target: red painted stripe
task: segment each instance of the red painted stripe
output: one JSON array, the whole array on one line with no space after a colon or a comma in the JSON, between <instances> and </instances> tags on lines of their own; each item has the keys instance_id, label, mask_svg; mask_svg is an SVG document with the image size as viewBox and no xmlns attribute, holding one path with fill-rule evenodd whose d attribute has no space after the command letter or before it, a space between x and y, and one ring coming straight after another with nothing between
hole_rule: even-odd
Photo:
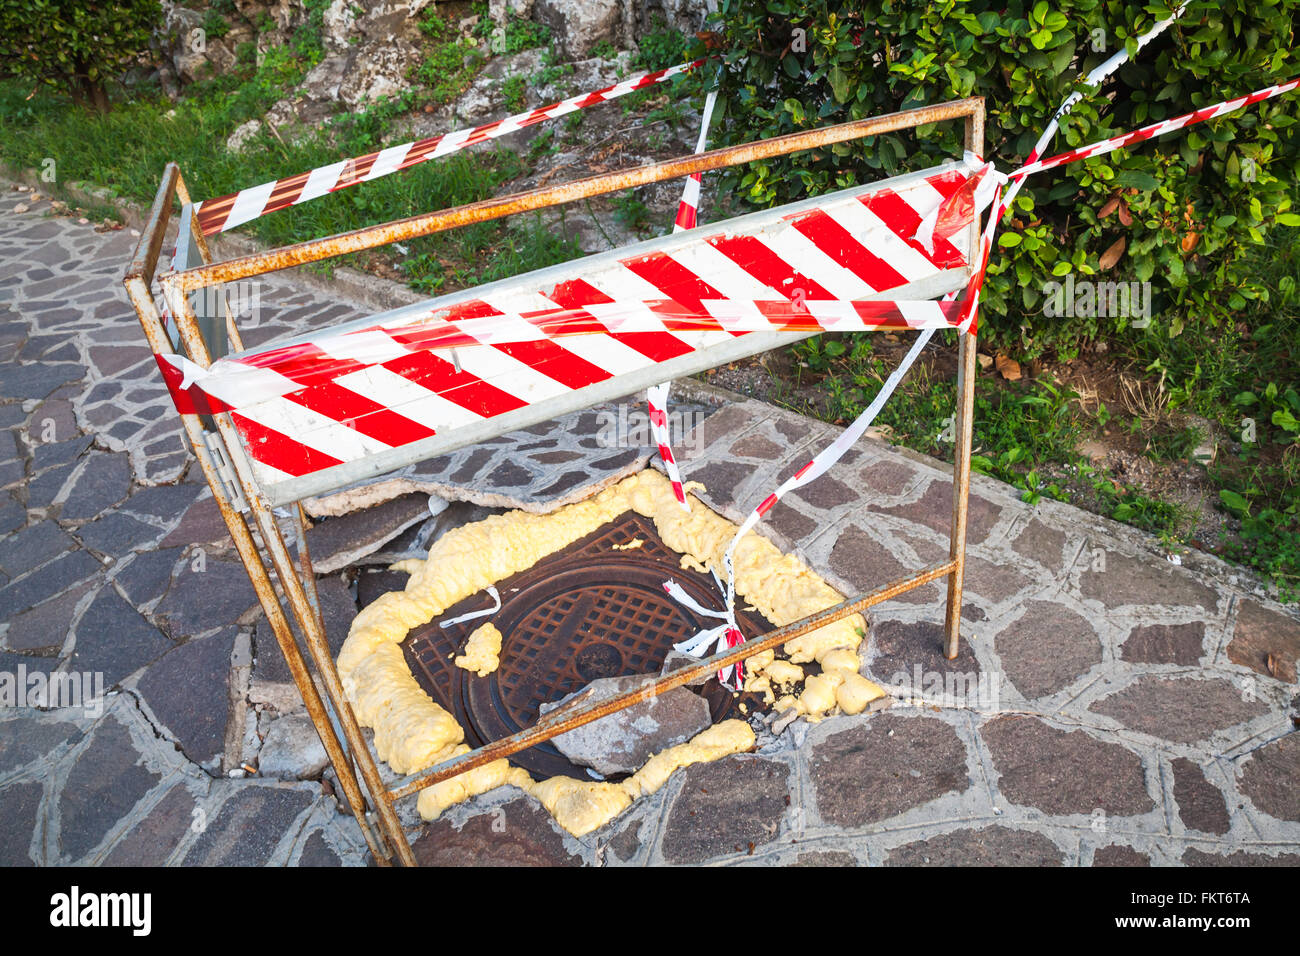
<instances>
[{"instance_id":1,"label":"red painted stripe","mask_svg":"<svg viewBox=\"0 0 1300 956\"><path fill-rule=\"evenodd\" d=\"M579 109L604 102L606 90L591 93L576 102L575 106Z\"/></svg>"},{"instance_id":2,"label":"red painted stripe","mask_svg":"<svg viewBox=\"0 0 1300 956\"><path fill-rule=\"evenodd\" d=\"M284 398L391 446L397 446L433 436L435 431L335 382L329 382L287 394Z\"/></svg>"},{"instance_id":3,"label":"red painted stripe","mask_svg":"<svg viewBox=\"0 0 1300 956\"><path fill-rule=\"evenodd\" d=\"M410 355L390 360L382 365L393 372L482 417L490 417L526 406L526 402L465 371L457 372L453 364L428 352L414 352Z\"/></svg>"},{"instance_id":4,"label":"red painted stripe","mask_svg":"<svg viewBox=\"0 0 1300 956\"><path fill-rule=\"evenodd\" d=\"M547 339L516 343L495 343L491 346L569 388L577 389L612 377L612 373L589 362L564 348L556 342ZM451 322L465 319L499 315L499 311L486 302L479 300L472 300L451 308L447 319Z\"/></svg>"},{"instance_id":5,"label":"red painted stripe","mask_svg":"<svg viewBox=\"0 0 1300 956\"><path fill-rule=\"evenodd\" d=\"M330 187L330 193L361 182L373 166L379 156L379 152L375 152L347 160L335 184Z\"/></svg>"},{"instance_id":6,"label":"red painted stripe","mask_svg":"<svg viewBox=\"0 0 1300 956\"><path fill-rule=\"evenodd\" d=\"M428 159L443 138L443 134L418 141L413 144L398 168L403 169Z\"/></svg>"},{"instance_id":7,"label":"red painted stripe","mask_svg":"<svg viewBox=\"0 0 1300 956\"><path fill-rule=\"evenodd\" d=\"M923 219L912 206L891 190L869 196L859 197L859 201L882 221L899 238L915 251L940 268L952 268L965 264L965 259L957 249L945 238L936 234L934 238L935 252L930 254L914 236Z\"/></svg>"},{"instance_id":8,"label":"red painted stripe","mask_svg":"<svg viewBox=\"0 0 1300 956\"><path fill-rule=\"evenodd\" d=\"M296 176L285 180L278 181L267 201L262 211L263 215L270 212L289 207L295 203L305 187L307 178Z\"/></svg>"},{"instance_id":9,"label":"red painted stripe","mask_svg":"<svg viewBox=\"0 0 1300 956\"><path fill-rule=\"evenodd\" d=\"M232 412L232 419L243 437L245 446L254 459L296 477L322 470L343 463L326 453L297 441L276 430L267 427L236 412Z\"/></svg>"},{"instance_id":10,"label":"red painted stripe","mask_svg":"<svg viewBox=\"0 0 1300 956\"><path fill-rule=\"evenodd\" d=\"M656 362L662 362L693 351L689 345L668 332L612 333L613 338ZM547 296L564 308L579 309L591 304L603 304L613 302L612 298L582 279L575 279L558 284Z\"/></svg>"},{"instance_id":11,"label":"red painted stripe","mask_svg":"<svg viewBox=\"0 0 1300 956\"><path fill-rule=\"evenodd\" d=\"M785 298L796 299L796 290L802 290L804 299L832 300L836 297L810 277L797 270L774 252L770 247L754 236L722 236L713 236L707 242L757 280L768 286Z\"/></svg>"},{"instance_id":12,"label":"red painted stripe","mask_svg":"<svg viewBox=\"0 0 1300 956\"><path fill-rule=\"evenodd\" d=\"M795 473L794 478L797 479L801 478L807 471L813 467L814 463L811 459L806 465L801 468Z\"/></svg>"},{"instance_id":13,"label":"red painted stripe","mask_svg":"<svg viewBox=\"0 0 1300 956\"><path fill-rule=\"evenodd\" d=\"M704 313L702 300L727 298L702 278L663 253L657 252L649 255L621 260L621 264L644 280L659 289L669 298L695 312Z\"/></svg>"},{"instance_id":14,"label":"red painted stripe","mask_svg":"<svg viewBox=\"0 0 1300 956\"><path fill-rule=\"evenodd\" d=\"M837 263L847 268L870 286L875 291L882 291L902 285L907 281L886 262L875 255L859 243L845 228L823 211L815 210L808 213L800 214L791 220L793 227L810 240L824 253Z\"/></svg>"},{"instance_id":15,"label":"red painted stripe","mask_svg":"<svg viewBox=\"0 0 1300 956\"><path fill-rule=\"evenodd\" d=\"M495 344L495 348L571 389L578 389L612 377L612 373L599 367L562 347L556 342L548 339L524 342Z\"/></svg>"},{"instance_id":16,"label":"red painted stripe","mask_svg":"<svg viewBox=\"0 0 1300 956\"><path fill-rule=\"evenodd\" d=\"M765 515L778 500L777 496L774 492L766 498L756 509L759 515Z\"/></svg>"},{"instance_id":17,"label":"red painted stripe","mask_svg":"<svg viewBox=\"0 0 1300 956\"><path fill-rule=\"evenodd\" d=\"M341 359L330 356L313 343L307 341L269 352L238 359L241 363L271 370L292 380L303 386L311 386L329 382L342 375L367 367L352 359Z\"/></svg>"},{"instance_id":18,"label":"red painted stripe","mask_svg":"<svg viewBox=\"0 0 1300 956\"><path fill-rule=\"evenodd\" d=\"M492 133L500 126L503 120L499 120L481 126L474 129L465 140L461 147L462 148L482 142L490 138Z\"/></svg>"}]
</instances>

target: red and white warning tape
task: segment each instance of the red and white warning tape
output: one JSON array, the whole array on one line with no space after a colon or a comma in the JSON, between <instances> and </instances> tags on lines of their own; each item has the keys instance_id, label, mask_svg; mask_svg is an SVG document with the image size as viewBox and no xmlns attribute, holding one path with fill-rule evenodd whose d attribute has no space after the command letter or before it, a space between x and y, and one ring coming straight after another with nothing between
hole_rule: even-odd
<instances>
[{"instance_id":1,"label":"red and white warning tape","mask_svg":"<svg viewBox=\"0 0 1300 956\"><path fill-rule=\"evenodd\" d=\"M1261 89L1250 94L1210 106L1173 118L1157 122L1125 134L1049 157L1040 161L1031 161L1011 175L1026 176L1080 160L1084 160L1138 143L1202 122L1222 116L1242 108L1300 88L1300 76L1286 82Z\"/></svg>"},{"instance_id":2,"label":"red and white warning tape","mask_svg":"<svg viewBox=\"0 0 1300 956\"><path fill-rule=\"evenodd\" d=\"M655 85L696 68L706 61L702 59L660 70L639 74L602 89L586 93L486 124L387 148L362 156L348 159L199 203L195 209L203 234L208 235L232 229L274 211L296 205L362 182L366 182L551 119Z\"/></svg>"},{"instance_id":3,"label":"red and white warning tape","mask_svg":"<svg viewBox=\"0 0 1300 956\"><path fill-rule=\"evenodd\" d=\"M647 389L648 415L655 440L675 497L684 509L690 511L677 461L671 447L669 422L667 413L670 382L665 382ZM674 233L693 229L697 222L701 182L701 174L697 172L688 176L674 225ZM716 99L716 91L711 91L707 94L702 116L701 129L695 150L696 155L703 152L707 141L707 135Z\"/></svg>"},{"instance_id":4,"label":"red and white warning tape","mask_svg":"<svg viewBox=\"0 0 1300 956\"><path fill-rule=\"evenodd\" d=\"M405 334L418 334L420 351L448 350L481 346L507 346L531 342L569 342L576 337L678 333L821 332L868 331L884 328L916 330L953 327L962 312L962 302L923 300L775 300L701 299L699 312L687 309L679 302L661 299L637 302L592 303L578 309L560 308L531 313L503 313L448 319L430 327L429 323L385 327L385 337L367 334L370 330L326 336L245 357L225 357L206 369L177 354L161 356L181 377L176 386L184 393L197 386L217 410L238 410L304 390L303 368L315 365L312 375L322 379L341 372L347 374L389 361L395 353L407 355L394 344ZM331 370L331 357L346 368Z\"/></svg>"}]
</instances>

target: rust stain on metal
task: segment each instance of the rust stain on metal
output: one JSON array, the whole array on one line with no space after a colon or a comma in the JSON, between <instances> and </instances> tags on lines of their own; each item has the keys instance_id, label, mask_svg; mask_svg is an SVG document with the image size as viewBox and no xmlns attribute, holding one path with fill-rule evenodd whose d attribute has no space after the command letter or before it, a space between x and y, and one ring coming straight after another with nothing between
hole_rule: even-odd
<instances>
[{"instance_id":1,"label":"rust stain on metal","mask_svg":"<svg viewBox=\"0 0 1300 956\"><path fill-rule=\"evenodd\" d=\"M766 159L920 125L973 115L976 110L982 111L983 99L978 97L934 105L715 150L650 165L623 170L417 216L187 270L176 275L179 289L185 292L231 280L274 271L468 225L609 193L614 191Z\"/></svg>"}]
</instances>

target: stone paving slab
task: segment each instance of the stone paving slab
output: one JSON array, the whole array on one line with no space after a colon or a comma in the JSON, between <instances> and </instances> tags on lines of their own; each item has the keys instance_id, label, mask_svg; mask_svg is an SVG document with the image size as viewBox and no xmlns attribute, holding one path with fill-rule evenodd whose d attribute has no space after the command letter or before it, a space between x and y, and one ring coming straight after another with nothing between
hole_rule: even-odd
<instances>
[{"instance_id":1,"label":"stone paving slab","mask_svg":"<svg viewBox=\"0 0 1300 956\"><path fill-rule=\"evenodd\" d=\"M604 828L580 840L561 831L533 799L510 787L473 799L426 826L402 806L418 856L427 863L550 865L1295 865L1300 859L1300 740L1295 733L1300 615L1269 600L1250 575L1199 552L1173 567L1151 537L1054 501L1027 506L1008 485L974 477L963 647L955 662L941 658L942 589L935 583L874 608L863 670L900 701L885 713L794 723L759 752L688 769ZM61 699L27 692L0 709L0 865L366 865L367 849L331 778L283 751L303 712L209 492L191 461L119 279L135 238L45 216L45 202L20 215L0 192L0 678L24 676L26 690L55 678ZM762 531L848 593L867 589L946 556L951 482L942 464L866 439L822 479L774 507ZM447 493L481 509L525 501L545 511L644 464L648 442L605 443L597 409L388 477L388 485L313 502L320 534L362 496ZM735 520L837 433L832 426L683 382L678 405L695 428L681 445L685 477L703 482L706 502ZM375 568L346 567L320 578L330 640L336 647L358 605L403 582L381 562L420 549L446 524L395 504L392 515L366 518ZM252 343L364 311L280 275L265 279ZM267 739L275 752L276 779L256 773ZM639 407L631 402L606 408L617 417Z\"/></svg>"}]
</instances>

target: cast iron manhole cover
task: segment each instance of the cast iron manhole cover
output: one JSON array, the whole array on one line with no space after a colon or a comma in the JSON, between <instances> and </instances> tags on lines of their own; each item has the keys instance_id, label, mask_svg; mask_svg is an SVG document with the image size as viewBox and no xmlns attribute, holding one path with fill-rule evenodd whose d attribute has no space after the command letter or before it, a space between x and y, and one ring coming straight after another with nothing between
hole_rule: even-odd
<instances>
[{"instance_id":1,"label":"cast iron manhole cover","mask_svg":"<svg viewBox=\"0 0 1300 956\"><path fill-rule=\"evenodd\" d=\"M402 647L417 682L436 701L451 711L466 730L466 740L472 747L508 736L537 722L540 704L558 700L598 678L657 673L673 644L718 623L677 603L663 591L662 582L675 578L702 607L720 608L721 602L712 577L679 567L680 555L663 544L650 520L630 511L567 548L497 584L503 607L494 615L443 628L435 621L411 631ZM504 635L498 670L484 678L456 667L452 660L472 631L489 619ZM565 775L587 779L585 770L570 763L549 741L516 754L512 761L537 776ZM700 689L710 704L714 722L731 715L738 702L745 701L750 712L761 706L761 698L746 693L735 699L714 678ZM760 635L773 627L761 614L740 610L737 619L748 636ZM446 611L442 619L493 606L487 593L478 593ZM639 537L643 543L638 549L615 550Z\"/></svg>"}]
</instances>

